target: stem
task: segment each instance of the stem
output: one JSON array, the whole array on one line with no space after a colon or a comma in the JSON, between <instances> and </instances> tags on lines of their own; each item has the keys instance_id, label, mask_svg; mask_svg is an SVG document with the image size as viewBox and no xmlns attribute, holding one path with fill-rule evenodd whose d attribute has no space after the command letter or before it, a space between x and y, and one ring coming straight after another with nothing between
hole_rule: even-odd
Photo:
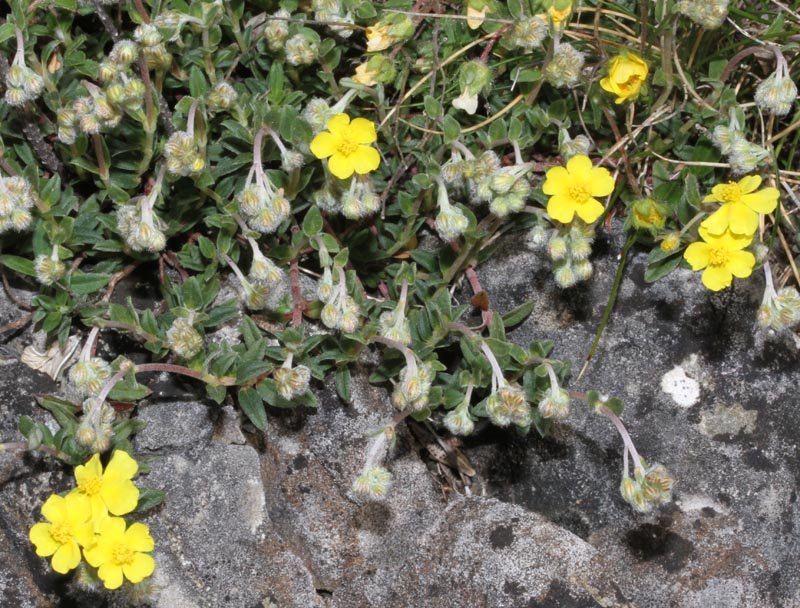
<instances>
[{"instance_id":1,"label":"stem","mask_svg":"<svg viewBox=\"0 0 800 608\"><path fill-rule=\"evenodd\" d=\"M105 156L102 143L102 138L97 132L92 135L92 140L100 177L103 182L107 184L109 179L108 165L106 165Z\"/></svg>"},{"instance_id":2,"label":"stem","mask_svg":"<svg viewBox=\"0 0 800 608\"><path fill-rule=\"evenodd\" d=\"M190 107L187 117L187 133L190 138L193 138L194 134L194 129L195 117L199 101L198 99L195 99Z\"/></svg>"},{"instance_id":3,"label":"stem","mask_svg":"<svg viewBox=\"0 0 800 608\"><path fill-rule=\"evenodd\" d=\"M596 410L611 420L621 437L627 450L630 451L631 457L633 458L635 470L643 467L640 457L627 430L619 417L606 407L602 406Z\"/></svg>"},{"instance_id":4,"label":"stem","mask_svg":"<svg viewBox=\"0 0 800 608\"><path fill-rule=\"evenodd\" d=\"M506 383L504 375L494 354L485 341L481 341L481 345L480 347L490 364L493 372L493 379L499 386L503 386Z\"/></svg>"},{"instance_id":5,"label":"stem","mask_svg":"<svg viewBox=\"0 0 800 608\"><path fill-rule=\"evenodd\" d=\"M378 335L374 335L370 340L374 342L378 342L397 350L403 355L410 373L415 374L417 373L417 365L416 356L413 351L398 341Z\"/></svg>"}]
</instances>

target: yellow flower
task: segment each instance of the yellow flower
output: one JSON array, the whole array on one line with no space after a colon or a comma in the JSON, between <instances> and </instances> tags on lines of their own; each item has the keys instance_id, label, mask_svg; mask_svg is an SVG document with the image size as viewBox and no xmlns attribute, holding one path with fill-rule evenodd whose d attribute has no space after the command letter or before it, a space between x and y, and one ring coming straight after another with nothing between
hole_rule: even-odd
<instances>
[{"instance_id":1,"label":"yellow flower","mask_svg":"<svg viewBox=\"0 0 800 608\"><path fill-rule=\"evenodd\" d=\"M125 519L114 517L107 517L101 524L93 546L83 552L86 560L93 567L98 568L98 575L107 589L117 589L122 585L123 576L133 583L138 583L153 573L155 566L154 558L146 553L153 551L154 542L146 525L136 522L126 529Z\"/></svg>"},{"instance_id":2,"label":"yellow flower","mask_svg":"<svg viewBox=\"0 0 800 608\"><path fill-rule=\"evenodd\" d=\"M389 31L389 26L385 25L377 25L375 26L367 27L366 33L367 43L367 52L375 52L387 49L387 48L393 44L395 40Z\"/></svg>"},{"instance_id":3,"label":"yellow flower","mask_svg":"<svg viewBox=\"0 0 800 608\"><path fill-rule=\"evenodd\" d=\"M28 537L36 547L36 555L43 557L52 556L52 566L55 571L63 574L77 567L81 558L80 546L85 547L91 544L93 536L91 520L91 509L88 499L81 495L71 494L65 497L51 495L42 507L42 514L49 523L40 522L31 527Z\"/></svg>"},{"instance_id":4,"label":"yellow flower","mask_svg":"<svg viewBox=\"0 0 800 608\"><path fill-rule=\"evenodd\" d=\"M594 168L589 158L585 155L580 154L570 158L565 167L557 166L548 170L543 187L544 193L550 196L547 207L547 212L551 218L563 223L570 223L576 213L585 223L591 223L598 219L604 210L604 206L593 197L609 196L613 191L615 183L610 173L605 168Z\"/></svg>"},{"instance_id":5,"label":"yellow flower","mask_svg":"<svg viewBox=\"0 0 800 608\"><path fill-rule=\"evenodd\" d=\"M680 244L681 236L680 232L671 232L664 236L664 237L660 244L660 248L663 252L668 253L672 252L676 250Z\"/></svg>"},{"instance_id":6,"label":"yellow flower","mask_svg":"<svg viewBox=\"0 0 800 608\"><path fill-rule=\"evenodd\" d=\"M108 513L115 515L122 515L133 511L138 502L139 492L131 480L138 470L138 464L126 452L117 450L113 455L104 472L100 460L99 455L95 454L85 465L80 465L75 468L75 480L78 487L69 494L83 496L88 498L90 503L92 519L97 526Z\"/></svg>"},{"instance_id":7,"label":"yellow flower","mask_svg":"<svg viewBox=\"0 0 800 608\"><path fill-rule=\"evenodd\" d=\"M768 187L756 192L762 181L761 176L746 176L736 183L730 182L714 186L711 194L704 198L704 202L719 202L723 205L700 224L707 229L710 234L718 235L728 230L736 234L747 235L753 235L758 228L758 213L769 213L775 210L779 196L779 192L776 188Z\"/></svg>"},{"instance_id":8,"label":"yellow flower","mask_svg":"<svg viewBox=\"0 0 800 608\"><path fill-rule=\"evenodd\" d=\"M755 258L753 254L742 250L752 242L752 235L738 235L728 231L720 235L711 235L705 227L701 226L698 233L704 242L696 242L689 245L684 253L684 257L695 271L705 269L702 276L702 282L709 290L718 291L731 285L732 277L744 278L750 275L755 264Z\"/></svg>"},{"instance_id":9,"label":"yellow flower","mask_svg":"<svg viewBox=\"0 0 800 608\"><path fill-rule=\"evenodd\" d=\"M572 5L569 5L565 8L560 10L553 6L549 7L546 13L539 14L537 16L546 22L551 19L553 24L557 29L563 22L568 20L572 11Z\"/></svg>"},{"instance_id":10,"label":"yellow flower","mask_svg":"<svg viewBox=\"0 0 800 608\"><path fill-rule=\"evenodd\" d=\"M322 131L310 143L311 152L319 159L328 158L328 165L332 174L340 179L348 179L354 172L360 175L368 173L377 169L380 163L380 156L377 149L369 145L377 140L377 136L374 123L364 118L356 118L351 121L347 114L340 113L330 119L327 124L328 131Z\"/></svg>"},{"instance_id":11,"label":"yellow flower","mask_svg":"<svg viewBox=\"0 0 800 608\"><path fill-rule=\"evenodd\" d=\"M610 61L608 75L600 81L600 86L605 90L618 96L614 103L620 104L626 101L636 99L648 75L649 70L648 66L640 57L633 53L627 52L616 56Z\"/></svg>"},{"instance_id":12,"label":"yellow flower","mask_svg":"<svg viewBox=\"0 0 800 608\"><path fill-rule=\"evenodd\" d=\"M366 86L373 86L376 82L376 77L378 74L378 70L369 70L368 63L364 62L356 67L355 74L350 78L357 83Z\"/></svg>"}]
</instances>

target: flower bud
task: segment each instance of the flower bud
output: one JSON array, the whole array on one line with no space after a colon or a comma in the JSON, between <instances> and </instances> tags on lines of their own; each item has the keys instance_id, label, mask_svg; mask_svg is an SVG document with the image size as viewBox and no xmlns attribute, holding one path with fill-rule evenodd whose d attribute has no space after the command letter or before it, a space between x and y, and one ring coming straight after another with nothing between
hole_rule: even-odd
<instances>
[{"instance_id":1,"label":"flower bud","mask_svg":"<svg viewBox=\"0 0 800 608\"><path fill-rule=\"evenodd\" d=\"M477 111L478 96L490 83L492 76L492 72L485 62L478 60L473 60L463 64L459 70L458 78L461 92L460 96L453 100L452 104L455 108L463 110L469 114L473 114Z\"/></svg>"},{"instance_id":2,"label":"flower bud","mask_svg":"<svg viewBox=\"0 0 800 608\"><path fill-rule=\"evenodd\" d=\"M269 19L264 29L264 36L271 51L277 52L283 49L285 43L288 38L289 32L288 19L292 16L287 10L281 9L272 15L272 19Z\"/></svg>"},{"instance_id":3,"label":"flower bud","mask_svg":"<svg viewBox=\"0 0 800 608\"><path fill-rule=\"evenodd\" d=\"M532 17L523 17L516 21L513 28L505 38L506 43L511 47L518 47L528 51L540 48L548 33L548 26L545 20L538 16Z\"/></svg>"},{"instance_id":4,"label":"flower bud","mask_svg":"<svg viewBox=\"0 0 800 608\"><path fill-rule=\"evenodd\" d=\"M721 26L727 17L729 0L678 0L677 7L678 12L688 17L693 21L706 29L715 29Z\"/></svg>"},{"instance_id":5,"label":"flower bud","mask_svg":"<svg viewBox=\"0 0 800 608\"><path fill-rule=\"evenodd\" d=\"M272 374L280 395L286 400L290 400L299 396L307 392L309 387L310 375L310 370L305 366L300 365L294 368L283 367L276 369Z\"/></svg>"},{"instance_id":6,"label":"flower bud","mask_svg":"<svg viewBox=\"0 0 800 608\"><path fill-rule=\"evenodd\" d=\"M507 384L489 396L486 403L486 411L493 424L503 427L513 423L521 427L529 426L531 422L531 412L524 393L520 387L516 385Z\"/></svg>"},{"instance_id":7,"label":"flower bud","mask_svg":"<svg viewBox=\"0 0 800 608\"><path fill-rule=\"evenodd\" d=\"M381 51L398 42L405 39L410 38L414 31L414 25L409 16L398 13L391 13L380 21L372 26L368 27L366 31L367 43L367 52L373 52Z\"/></svg>"},{"instance_id":8,"label":"flower bud","mask_svg":"<svg viewBox=\"0 0 800 608\"><path fill-rule=\"evenodd\" d=\"M798 324L800 324L800 295L796 289L791 287L786 287L779 290L774 296L766 298L759 309L758 316L758 322L763 327L779 331L786 329L791 329Z\"/></svg>"},{"instance_id":9,"label":"flower bud","mask_svg":"<svg viewBox=\"0 0 800 608\"><path fill-rule=\"evenodd\" d=\"M106 89L106 97L111 104L118 105L122 103L125 99L126 95L125 91L125 87L120 83L115 83L110 85Z\"/></svg>"},{"instance_id":10,"label":"flower bud","mask_svg":"<svg viewBox=\"0 0 800 608\"><path fill-rule=\"evenodd\" d=\"M167 168L170 173L183 176L189 176L198 174L205 167L205 162L202 156L202 152L192 135L185 131L175 131L164 146L164 153L166 158Z\"/></svg>"},{"instance_id":11,"label":"flower bud","mask_svg":"<svg viewBox=\"0 0 800 608\"><path fill-rule=\"evenodd\" d=\"M120 71L120 69L118 65L111 61L105 60L98 65L97 78L100 82L105 83L110 82L116 78Z\"/></svg>"},{"instance_id":12,"label":"flower bud","mask_svg":"<svg viewBox=\"0 0 800 608\"><path fill-rule=\"evenodd\" d=\"M792 80L786 68L785 63L781 63L777 70L759 84L756 90L754 98L756 103L762 111L769 112L777 116L783 116L789 113L798 95L797 86Z\"/></svg>"},{"instance_id":13,"label":"flower bud","mask_svg":"<svg viewBox=\"0 0 800 608\"><path fill-rule=\"evenodd\" d=\"M167 344L172 352L176 355L184 359L191 359L203 350L203 338L187 319L178 316L173 322L171 326L166 332Z\"/></svg>"},{"instance_id":14,"label":"flower bud","mask_svg":"<svg viewBox=\"0 0 800 608\"><path fill-rule=\"evenodd\" d=\"M152 24L141 24L134 31L134 40L139 43L144 47L155 47L162 43L163 41L162 37L156 26Z\"/></svg>"},{"instance_id":15,"label":"flower bud","mask_svg":"<svg viewBox=\"0 0 800 608\"><path fill-rule=\"evenodd\" d=\"M587 136L580 134L571 139L565 129L559 134L561 142L559 146L559 153L567 160L577 155L588 155L592 148L592 143ZM565 136L561 136L562 132Z\"/></svg>"},{"instance_id":16,"label":"flower bud","mask_svg":"<svg viewBox=\"0 0 800 608\"><path fill-rule=\"evenodd\" d=\"M35 257L34 266L37 280L43 285L48 286L53 284L64 276L66 272L66 267L64 263L57 259L53 259L49 256L41 255Z\"/></svg>"},{"instance_id":17,"label":"flower bud","mask_svg":"<svg viewBox=\"0 0 800 608\"><path fill-rule=\"evenodd\" d=\"M631 204L629 220L633 227L655 233L663 228L666 220L666 209L652 198L643 198L635 201Z\"/></svg>"},{"instance_id":18,"label":"flower bud","mask_svg":"<svg viewBox=\"0 0 800 608\"><path fill-rule=\"evenodd\" d=\"M216 84L208 96L207 103L210 110L217 111L221 111L230 109L237 102L238 94L232 86L228 83L223 81Z\"/></svg>"},{"instance_id":19,"label":"flower bud","mask_svg":"<svg viewBox=\"0 0 800 608\"><path fill-rule=\"evenodd\" d=\"M561 43L556 46L551 61L545 68L544 73L544 77L546 81L556 88L571 87L577 83L582 71L585 61L584 55L568 43Z\"/></svg>"},{"instance_id":20,"label":"flower bud","mask_svg":"<svg viewBox=\"0 0 800 608\"><path fill-rule=\"evenodd\" d=\"M78 393L85 397L93 396L98 394L107 380L112 376L112 369L110 365L102 359L97 357L81 360L71 367L68 376L70 382Z\"/></svg>"},{"instance_id":21,"label":"flower bud","mask_svg":"<svg viewBox=\"0 0 800 608\"><path fill-rule=\"evenodd\" d=\"M126 66L128 66L138 59L138 48L135 42L131 40L120 40L119 42L115 43L109 55L109 59L114 62Z\"/></svg>"},{"instance_id":22,"label":"flower bud","mask_svg":"<svg viewBox=\"0 0 800 608\"><path fill-rule=\"evenodd\" d=\"M561 420L565 418L569 415L569 410L570 400L569 393L563 389L559 388L555 390L548 390L542 400L539 402L537 407L540 414L543 418L552 418L557 420Z\"/></svg>"},{"instance_id":23,"label":"flower bud","mask_svg":"<svg viewBox=\"0 0 800 608\"><path fill-rule=\"evenodd\" d=\"M340 309L333 303L327 303L322 309L320 318L324 325L330 329L334 329L338 328L342 315Z\"/></svg>"},{"instance_id":24,"label":"flower bud","mask_svg":"<svg viewBox=\"0 0 800 608\"><path fill-rule=\"evenodd\" d=\"M732 172L736 174L742 174L751 172L763 161L769 157L769 150L743 139L737 139L732 144L729 159Z\"/></svg>"},{"instance_id":25,"label":"flower bud","mask_svg":"<svg viewBox=\"0 0 800 608\"><path fill-rule=\"evenodd\" d=\"M448 431L454 435L461 436L467 436L473 433L475 426L467 407L459 406L448 413L445 417L443 422Z\"/></svg>"},{"instance_id":26,"label":"flower bud","mask_svg":"<svg viewBox=\"0 0 800 608\"><path fill-rule=\"evenodd\" d=\"M444 241L452 241L460 237L469 226L469 220L462 210L452 204L448 204L440 208L440 212L436 217L435 222L436 230Z\"/></svg>"},{"instance_id":27,"label":"flower bud","mask_svg":"<svg viewBox=\"0 0 800 608\"><path fill-rule=\"evenodd\" d=\"M556 263L554 267L554 278L559 287L566 289L575 285L580 280L570 260L563 260Z\"/></svg>"},{"instance_id":28,"label":"flower bud","mask_svg":"<svg viewBox=\"0 0 800 608\"><path fill-rule=\"evenodd\" d=\"M353 484L353 491L360 499L378 500L386 497L390 488L392 480L392 475L388 470L381 466L374 466L369 469L356 478Z\"/></svg>"},{"instance_id":29,"label":"flower bud","mask_svg":"<svg viewBox=\"0 0 800 608\"><path fill-rule=\"evenodd\" d=\"M400 375L400 382L395 385L391 399L393 404L400 410L409 409L413 412L420 411L428 405L428 396L434 377L434 373L431 367L425 364L421 364L414 369L407 367L403 369Z\"/></svg>"},{"instance_id":30,"label":"flower bud","mask_svg":"<svg viewBox=\"0 0 800 608\"><path fill-rule=\"evenodd\" d=\"M681 236L680 232L674 231L664 236L664 237L660 244L660 248L663 252L668 253L676 250L680 245L681 240Z\"/></svg>"},{"instance_id":31,"label":"flower bud","mask_svg":"<svg viewBox=\"0 0 800 608\"><path fill-rule=\"evenodd\" d=\"M289 64L294 66L309 65L315 62L318 57L319 49L317 42L308 38L300 33L291 37L285 44L285 50L286 60Z\"/></svg>"},{"instance_id":32,"label":"flower bud","mask_svg":"<svg viewBox=\"0 0 800 608\"><path fill-rule=\"evenodd\" d=\"M559 261L563 260L568 256L569 250L567 240L554 231L547 244L547 251L550 258L554 261Z\"/></svg>"}]
</instances>

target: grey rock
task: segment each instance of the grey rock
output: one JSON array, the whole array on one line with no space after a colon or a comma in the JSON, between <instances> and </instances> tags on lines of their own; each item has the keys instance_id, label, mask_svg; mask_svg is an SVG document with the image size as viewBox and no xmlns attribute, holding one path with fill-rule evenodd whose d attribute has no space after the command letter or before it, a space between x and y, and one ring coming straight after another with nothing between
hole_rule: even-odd
<instances>
[{"instance_id":1,"label":"grey rock","mask_svg":"<svg viewBox=\"0 0 800 608\"><path fill-rule=\"evenodd\" d=\"M171 401L141 404L137 409L137 417L148 425L136 436L135 444L138 449L152 451L164 448L173 448L182 446L205 445L213 430L211 423L209 409L205 404L194 401Z\"/></svg>"}]
</instances>

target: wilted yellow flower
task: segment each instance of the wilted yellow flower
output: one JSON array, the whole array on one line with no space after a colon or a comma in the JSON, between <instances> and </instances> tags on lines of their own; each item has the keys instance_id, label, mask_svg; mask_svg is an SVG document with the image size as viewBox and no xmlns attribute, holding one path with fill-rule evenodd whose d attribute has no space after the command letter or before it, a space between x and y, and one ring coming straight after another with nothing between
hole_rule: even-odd
<instances>
[{"instance_id":1,"label":"wilted yellow flower","mask_svg":"<svg viewBox=\"0 0 800 608\"><path fill-rule=\"evenodd\" d=\"M750 275L755 264L755 258L753 254L742 250L752 242L752 235L738 235L726 230L722 235L712 235L701 225L699 234L703 241L690 244L684 253L684 257L695 271L705 269L702 275L702 282L709 290L718 291L731 285L732 277L744 278Z\"/></svg>"},{"instance_id":2,"label":"wilted yellow flower","mask_svg":"<svg viewBox=\"0 0 800 608\"><path fill-rule=\"evenodd\" d=\"M122 585L123 577L134 583L138 583L152 574L155 567L155 561L148 553L154 549L154 542L146 525L136 522L126 529L124 518L108 517L101 524L93 546L83 552L88 564L98 569L98 575L107 589L117 589Z\"/></svg>"},{"instance_id":3,"label":"wilted yellow flower","mask_svg":"<svg viewBox=\"0 0 800 608\"><path fill-rule=\"evenodd\" d=\"M66 497L51 495L42 507L42 514L47 521L35 524L29 531L29 538L36 547L36 554L42 557L53 556L51 561L53 569L57 572L64 574L77 567L81 558L80 547L89 547L93 538L93 531L91 521L91 509L88 498L81 495L71 494Z\"/></svg>"},{"instance_id":4,"label":"wilted yellow flower","mask_svg":"<svg viewBox=\"0 0 800 608\"><path fill-rule=\"evenodd\" d=\"M85 465L80 465L75 468L75 478L77 486L69 495L79 495L87 497L90 502L92 520L98 525L109 512L114 515L122 515L133 511L138 503L139 491L131 480L138 471L138 465L134 459L124 451L116 450L104 471L100 461L99 455L95 454Z\"/></svg>"},{"instance_id":5,"label":"wilted yellow flower","mask_svg":"<svg viewBox=\"0 0 800 608\"><path fill-rule=\"evenodd\" d=\"M367 43L367 52L375 52L387 49L390 46L395 42L394 37L390 35L388 26L384 25L377 25L375 26L367 27L366 33Z\"/></svg>"},{"instance_id":6,"label":"wilted yellow flower","mask_svg":"<svg viewBox=\"0 0 800 608\"><path fill-rule=\"evenodd\" d=\"M588 156L580 154L573 157L567 162L566 167L557 166L548 170L542 191L550 197L547 207L547 212L551 218L563 223L571 223L576 213L585 223L592 223L601 216L605 208L595 197L607 196L613 192L615 183L610 173L604 168L594 168Z\"/></svg>"},{"instance_id":7,"label":"wilted yellow flower","mask_svg":"<svg viewBox=\"0 0 800 608\"><path fill-rule=\"evenodd\" d=\"M356 66L355 73L351 78L356 83L366 86L373 86L376 82L376 77L378 74L378 70L369 70L368 62L365 62Z\"/></svg>"},{"instance_id":8,"label":"wilted yellow flower","mask_svg":"<svg viewBox=\"0 0 800 608\"><path fill-rule=\"evenodd\" d=\"M310 151L319 159L328 159L328 166L332 174L340 179L348 179L354 172L360 175L368 173L377 169L380 163L380 156L377 150L370 145L378 139L374 123L364 118L356 118L351 121L350 117L346 114L340 113L330 119L327 124L327 131L320 132L310 143Z\"/></svg>"},{"instance_id":9,"label":"wilted yellow flower","mask_svg":"<svg viewBox=\"0 0 800 608\"><path fill-rule=\"evenodd\" d=\"M487 8L485 5L480 9L476 9L468 4L467 7L467 24L470 29L474 30L479 28L483 24L487 12Z\"/></svg>"},{"instance_id":10,"label":"wilted yellow flower","mask_svg":"<svg viewBox=\"0 0 800 608\"><path fill-rule=\"evenodd\" d=\"M600 86L605 90L617 96L615 103L620 104L637 98L649 72L648 65L636 54L629 52L625 52L612 58L609 64L608 75L600 81Z\"/></svg>"},{"instance_id":11,"label":"wilted yellow flower","mask_svg":"<svg viewBox=\"0 0 800 608\"><path fill-rule=\"evenodd\" d=\"M562 23L568 20L572 12L572 4L568 3L563 9L559 9L554 5L548 8L547 12L537 15L546 22L550 19L556 28L560 27Z\"/></svg>"},{"instance_id":12,"label":"wilted yellow flower","mask_svg":"<svg viewBox=\"0 0 800 608\"><path fill-rule=\"evenodd\" d=\"M761 176L746 176L737 182L731 182L714 186L711 194L704 198L704 202L719 202L723 205L700 224L711 234L717 235L729 230L735 234L746 235L753 235L758 228L758 213L769 213L775 210L780 193L775 187L768 187L756 192L762 181Z\"/></svg>"}]
</instances>

